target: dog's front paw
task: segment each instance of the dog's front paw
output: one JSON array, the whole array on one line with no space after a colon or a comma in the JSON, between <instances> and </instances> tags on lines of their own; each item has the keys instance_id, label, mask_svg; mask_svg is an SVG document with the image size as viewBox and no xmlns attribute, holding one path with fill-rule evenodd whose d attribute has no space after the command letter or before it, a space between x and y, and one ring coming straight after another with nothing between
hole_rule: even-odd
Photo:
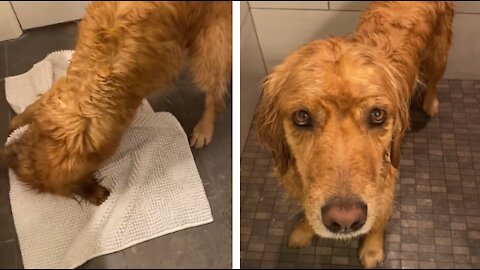
<instances>
[{"instance_id":1,"label":"dog's front paw","mask_svg":"<svg viewBox=\"0 0 480 270\"><path fill-rule=\"evenodd\" d=\"M376 248L378 249L372 248L362 248L360 251L359 258L361 263L363 267L369 269L377 267L379 264L383 262L384 258L384 252L383 248Z\"/></svg>"},{"instance_id":2,"label":"dog's front paw","mask_svg":"<svg viewBox=\"0 0 480 270\"><path fill-rule=\"evenodd\" d=\"M190 142L190 146L198 149L208 145L211 142L213 134L213 125L200 122L194 129L192 135Z\"/></svg>"},{"instance_id":3,"label":"dog's front paw","mask_svg":"<svg viewBox=\"0 0 480 270\"><path fill-rule=\"evenodd\" d=\"M363 243L359 251L359 259L363 267L368 269L376 267L383 262L384 258L384 253L383 236L377 235L367 235L367 237Z\"/></svg>"},{"instance_id":4,"label":"dog's front paw","mask_svg":"<svg viewBox=\"0 0 480 270\"><path fill-rule=\"evenodd\" d=\"M313 237L302 234L304 233L294 231L290 236L289 238L288 247L293 248L298 248L307 247L311 245L313 238Z\"/></svg>"},{"instance_id":5,"label":"dog's front paw","mask_svg":"<svg viewBox=\"0 0 480 270\"><path fill-rule=\"evenodd\" d=\"M300 248L310 246L314 237L315 233L314 232L308 223L307 223L304 219L297 224L295 228L290 235L288 245L291 248Z\"/></svg>"}]
</instances>

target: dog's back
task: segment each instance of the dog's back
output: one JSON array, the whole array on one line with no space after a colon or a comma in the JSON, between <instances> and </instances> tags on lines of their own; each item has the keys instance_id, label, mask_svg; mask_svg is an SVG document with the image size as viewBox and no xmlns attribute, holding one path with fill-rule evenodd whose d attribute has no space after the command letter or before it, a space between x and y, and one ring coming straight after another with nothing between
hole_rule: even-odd
<instances>
[{"instance_id":1,"label":"dog's back","mask_svg":"<svg viewBox=\"0 0 480 270\"><path fill-rule=\"evenodd\" d=\"M72 67L86 66L103 77L112 76L122 80L121 84L135 88L139 96L143 96L155 87L160 88L174 82L178 76L184 54L184 49L196 41L198 35L207 24L215 24L217 20L221 20L217 24L221 25L223 21L229 18L229 6L228 2L221 3L177 1L161 1L157 2L93 2L88 8L87 12L80 25L76 51L72 61ZM73 69L71 75L77 75ZM83 78L85 74L78 74ZM78 71L84 72L85 68Z\"/></svg>"},{"instance_id":2,"label":"dog's back","mask_svg":"<svg viewBox=\"0 0 480 270\"><path fill-rule=\"evenodd\" d=\"M399 77L403 83L399 85L397 90L402 96L402 103L409 104L415 90L425 91L422 108L430 117L434 116L438 110L438 100L436 96L436 83L440 80L444 73L448 59L448 53L451 43L454 12L452 3L443 1L435 2L420 1L416 2L389 1L385 2L373 2L362 14L356 31L350 38L354 42L381 51L386 61L394 72L393 76ZM423 87L418 87L419 83ZM407 106L404 110L408 110ZM405 121L404 125L408 125Z\"/></svg>"},{"instance_id":3,"label":"dog's back","mask_svg":"<svg viewBox=\"0 0 480 270\"><path fill-rule=\"evenodd\" d=\"M443 70L439 71L421 70L426 69L431 69L435 66L444 66L447 60L447 52L451 44L453 13L453 5L448 2L421 1L415 2L389 1L383 2L373 2L362 14L355 36L366 44L382 48L392 63L396 64L397 67L408 80L409 90L413 91L418 80L425 81L429 78L419 78L419 73L439 73L443 74ZM405 94L410 97L412 92Z\"/></svg>"},{"instance_id":4,"label":"dog's back","mask_svg":"<svg viewBox=\"0 0 480 270\"><path fill-rule=\"evenodd\" d=\"M435 2L421 1L417 2L409 1L404 2L400 1L389 1L383 2L379 2L372 2L368 8L362 14L356 32L361 35L370 37L368 39L384 42L380 39L388 39L393 50L398 50L406 45L414 46L420 50L424 49L429 37L442 31L441 27L452 23L453 17L453 5L448 2ZM414 40L418 38L423 40Z\"/></svg>"}]
</instances>

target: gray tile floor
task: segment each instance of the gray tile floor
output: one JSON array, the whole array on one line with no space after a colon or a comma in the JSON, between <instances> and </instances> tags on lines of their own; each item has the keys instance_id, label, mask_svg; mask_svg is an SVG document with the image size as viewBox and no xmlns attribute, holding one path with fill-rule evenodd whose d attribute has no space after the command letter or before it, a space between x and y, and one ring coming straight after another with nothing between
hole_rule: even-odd
<instances>
[{"instance_id":1,"label":"gray tile floor","mask_svg":"<svg viewBox=\"0 0 480 270\"><path fill-rule=\"evenodd\" d=\"M480 269L480 81L444 80L438 85L440 105L439 114L431 119L413 103L411 110L411 130L402 145L401 156L400 176L397 181L393 216L386 231L385 252L386 258L381 268L411 268ZM270 152L259 145L254 127L252 126L241 161L241 268L360 268L357 256L358 240L344 241L316 239L311 247L299 249L287 248L287 239L295 223L302 214L298 204L289 198L286 192L278 183L272 171L273 163Z\"/></svg>"},{"instance_id":2,"label":"gray tile floor","mask_svg":"<svg viewBox=\"0 0 480 270\"><path fill-rule=\"evenodd\" d=\"M80 268L190 268L194 267L207 268L231 268L231 121L231 94L227 99L227 109L218 117L213 142L206 148L192 151L211 206L214 223L177 232L142 243L123 251L93 259ZM4 95L4 77L25 73L37 62L43 59L48 53L57 50L74 48L77 31L77 23L66 23L27 31L23 36L15 40L0 43L0 142L4 142L7 135L8 121L12 115ZM163 97L154 95L148 99L155 111L168 111L175 115L184 128L187 134L191 133L193 127L200 117L203 110L203 95L194 89L187 76L183 76L175 90ZM0 167L0 268L22 268L22 261L8 198L9 182L6 168Z\"/></svg>"}]
</instances>

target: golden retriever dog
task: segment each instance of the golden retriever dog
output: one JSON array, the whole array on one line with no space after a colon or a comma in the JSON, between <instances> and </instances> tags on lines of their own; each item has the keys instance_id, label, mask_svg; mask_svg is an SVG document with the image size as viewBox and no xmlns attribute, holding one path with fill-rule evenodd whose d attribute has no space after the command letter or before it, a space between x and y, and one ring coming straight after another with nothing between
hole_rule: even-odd
<instances>
[{"instance_id":1,"label":"golden retriever dog","mask_svg":"<svg viewBox=\"0 0 480 270\"><path fill-rule=\"evenodd\" d=\"M53 87L11 121L11 130L29 124L28 130L18 140L1 150L8 166L12 168L20 180L42 192L47 192L73 198L77 196L98 206L109 196L109 192L92 174L116 151L123 133L132 121L142 100L154 89L165 89L176 81L181 69L183 58L187 58L194 83L205 93L205 109L192 134L191 145L198 148L205 146L211 141L216 115L222 107L231 73L231 2L196 2L94 2L87 9L86 15L80 23L78 39L74 54L65 76L54 83Z\"/></svg>"},{"instance_id":2,"label":"golden retriever dog","mask_svg":"<svg viewBox=\"0 0 480 270\"><path fill-rule=\"evenodd\" d=\"M359 260L366 269L375 267L384 260L384 231L392 212L395 183L400 163L400 144L409 126L409 104L417 86L424 86L423 110L429 115L434 116L438 109L436 85L443 75L446 65L451 39L453 8L449 2L379 2L371 4L362 14L356 32L344 38L330 38L312 42L289 55L282 64L276 66L264 81L262 94L256 115L258 137L272 152L278 178L290 194L300 202L306 217L297 224L289 239L289 247L303 247L309 245L315 235L326 238L345 239L365 235L364 241L359 249Z\"/></svg>"}]
</instances>

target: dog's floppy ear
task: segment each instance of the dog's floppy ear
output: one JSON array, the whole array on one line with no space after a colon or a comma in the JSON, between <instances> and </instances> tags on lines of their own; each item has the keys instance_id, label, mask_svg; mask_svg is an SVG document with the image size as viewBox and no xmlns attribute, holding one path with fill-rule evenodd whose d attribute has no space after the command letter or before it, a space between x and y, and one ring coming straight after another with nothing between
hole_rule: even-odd
<instances>
[{"instance_id":1,"label":"dog's floppy ear","mask_svg":"<svg viewBox=\"0 0 480 270\"><path fill-rule=\"evenodd\" d=\"M394 120L393 131L392 139L390 149L390 160L392 165L398 170L400 163L400 159L401 152L400 154L401 143L409 127L409 105L410 99L404 98L401 94L396 96L397 98L398 111ZM398 92L402 90L397 89Z\"/></svg>"},{"instance_id":2,"label":"dog's floppy ear","mask_svg":"<svg viewBox=\"0 0 480 270\"><path fill-rule=\"evenodd\" d=\"M410 76L413 78L415 71L407 68L401 70L390 64L396 61L390 60L382 66L385 73L385 79L387 79L388 88L392 89L391 93L391 97L396 105L396 112L393 125L393 133L390 148L390 163L398 170L400 163L400 147L404 137L409 127L409 108L410 98L408 95L410 88L415 87L408 84L409 80L405 80L398 74L402 74L405 76Z\"/></svg>"},{"instance_id":3,"label":"dog's floppy ear","mask_svg":"<svg viewBox=\"0 0 480 270\"><path fill-rule=\"evenodd\" d=\"M256 126L258 137L261 143L265 145L272 150L273 156L278 170L281 175L284 175L287 171L292 159L285 137L284 130L279 116L278 103L279 97L284 79L282 75L277 71L273 71L263 82L262 87L262 91L259 103L256 112Z\"/></svg>"},{"instance_id":4,"label":"dog's floppy ear","mask_svg":"<svg viewBox=\"0 0 480 270\"><path fill-rule=\"evenodd\" d=\"M394 135L390 148L390 161L393 166L397 169L399 168L400 162L400 148L401 138L397 136Z\"/></svg>"}]
</instances>

